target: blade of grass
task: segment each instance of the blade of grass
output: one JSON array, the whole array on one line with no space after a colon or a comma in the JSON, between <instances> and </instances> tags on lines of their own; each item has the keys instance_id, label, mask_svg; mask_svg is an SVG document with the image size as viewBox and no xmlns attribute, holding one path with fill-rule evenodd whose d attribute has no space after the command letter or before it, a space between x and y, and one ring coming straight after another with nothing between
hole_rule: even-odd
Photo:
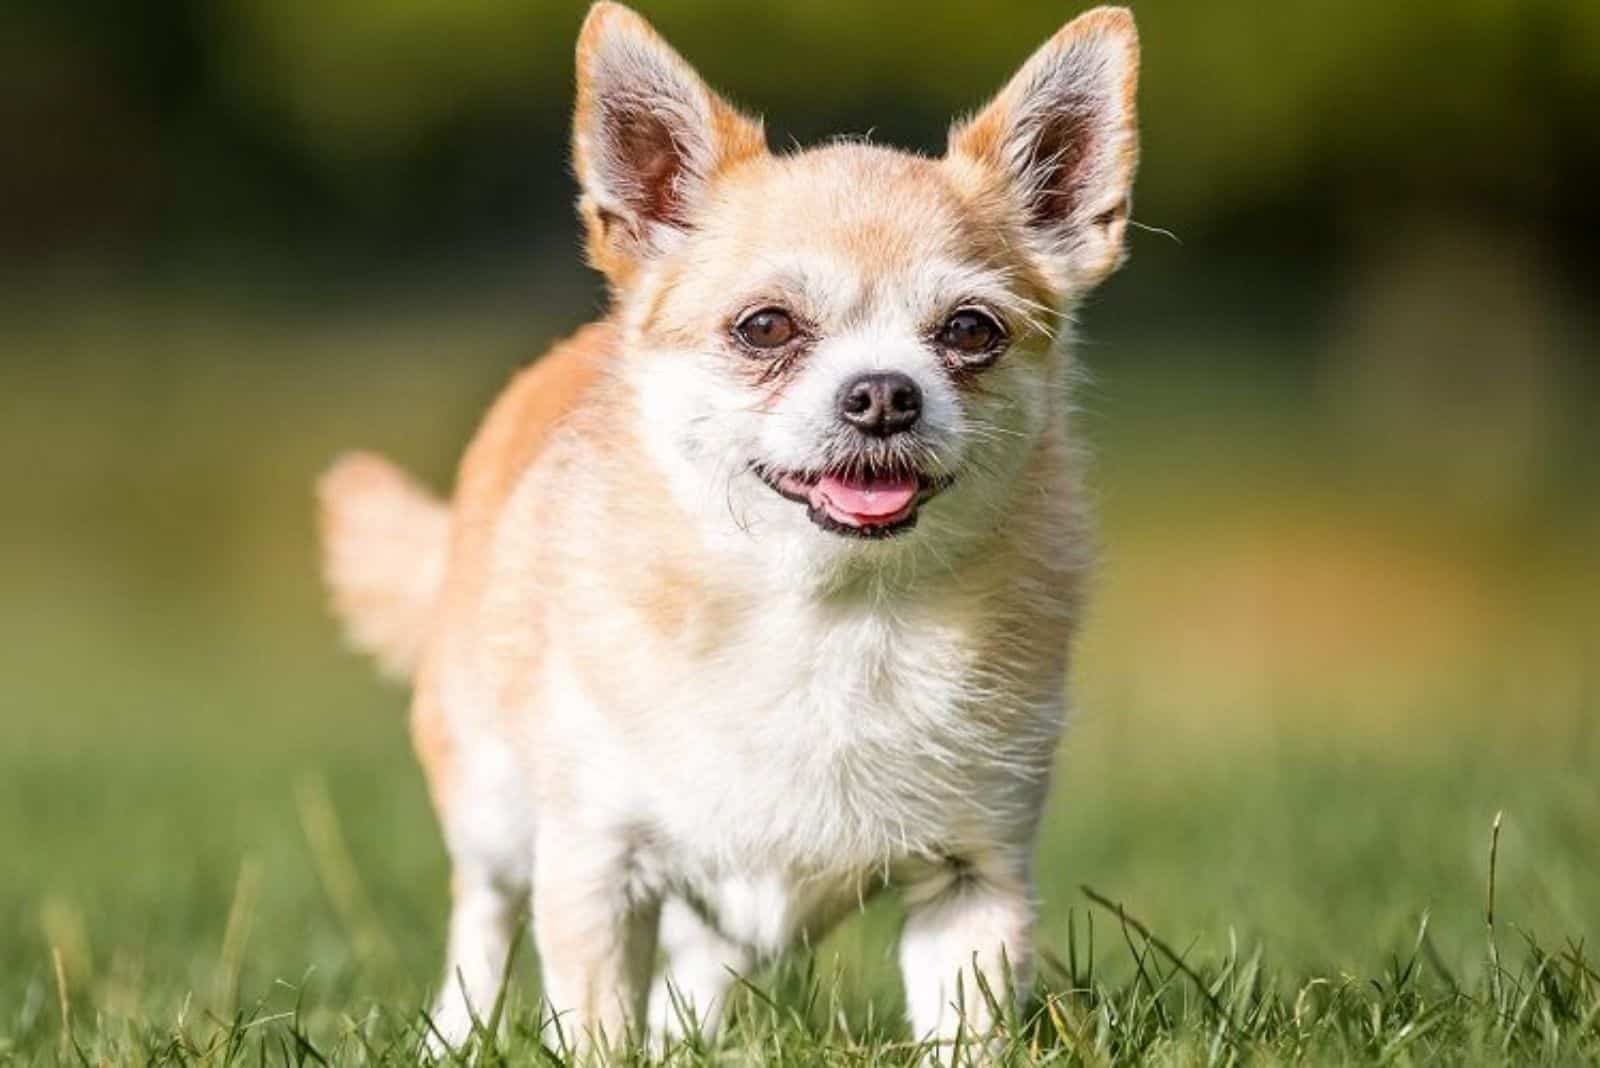
<instances>
[{"instance_id":1,"label":"blade of grass","mask_svg":"<svg viewBox=\"0 0 1600 1068\"><path fill-rule=\"evenodd\" d=\"M1190 980L1205 999L1232 1040L1235 1036L1233 1022L1219 1000L1208 988L1202 977L1165 943L1136 918L1126 913L1121 904L1113 901L1085 884L1081 884L1080 889L1091 902L1118 915L1160 952L1182 973Z\"/></svg>"}]
</instances>

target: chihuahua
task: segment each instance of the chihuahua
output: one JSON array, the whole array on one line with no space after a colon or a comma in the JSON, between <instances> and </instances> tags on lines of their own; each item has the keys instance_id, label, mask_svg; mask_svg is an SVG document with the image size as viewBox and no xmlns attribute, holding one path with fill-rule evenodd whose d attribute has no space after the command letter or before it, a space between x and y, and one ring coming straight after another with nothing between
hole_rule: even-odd
<instances>
[{"instance_id":1,"label":"chihuahua","mask_svg":"<svg viewBox=\"0 0 1600 1068\"><path fill-rule=\"evenodd\" d=\"M574 157L589 260L607 279L611 310L512 380L468 449L449 505L372 455L344 457L320 483L326 581L352 641L414 687L413 734L454 867L447 969L433 1024L447 1043L463 1042L494 1005L520 910L529 900L549 1020L589 1047L715 1031L732 980L793 943L817 938L879 888L898 887L907 912L899 949L913 1034L932 1043L993 1034L995 1007L1028 987L1035 905L1032 852L1066 711L1066 663L1093 548L1070 405L1069 318L1078 300L1122 262L1136 157L1137 34L1126 9L1096 8L1062 27L982 111L953 127L940 159L847 140L785 154L769 152L761 123L722 100L638 14L604 1L588 13L578 43Z\"/></svg>"}]
</instances>

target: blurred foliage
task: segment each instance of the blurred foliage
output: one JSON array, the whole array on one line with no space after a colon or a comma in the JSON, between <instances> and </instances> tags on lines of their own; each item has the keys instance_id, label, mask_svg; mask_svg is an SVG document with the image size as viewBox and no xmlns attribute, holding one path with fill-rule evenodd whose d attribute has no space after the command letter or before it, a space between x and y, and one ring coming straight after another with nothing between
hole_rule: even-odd
<instances>
[{"instance_id":1,"label":"blurred foliage","mask_svg":"<svg viewBox=\"0 0 1600 1068\"><path fill-rule=\"evenodd\" d=\"M503 0L25 0L0 48L0 133L8 158L0 190L13 208L0 248L35 255L67 247L145 255L177 244L350 245L366 256L394 247L526 242L570 231L565 151L574 37L584 4ZM1139 215L1190 240L1263 241L1282 252L1333 256L1400 211L1421 208L1509 220L1563 258L1592 255L1583 227L1599 223L1600 4L1579 0L1344 0L1280 4L1135 0L1146 52L1142 96L1147 164L1141 178ZM769 119L775 145L849 130L936 152L950 117L978 104L1077 7L1029 0L977 5L951 0L878 4L825 0L804 4L642 1L639 6L720 88Z\"/></svg>"}]
</instances>

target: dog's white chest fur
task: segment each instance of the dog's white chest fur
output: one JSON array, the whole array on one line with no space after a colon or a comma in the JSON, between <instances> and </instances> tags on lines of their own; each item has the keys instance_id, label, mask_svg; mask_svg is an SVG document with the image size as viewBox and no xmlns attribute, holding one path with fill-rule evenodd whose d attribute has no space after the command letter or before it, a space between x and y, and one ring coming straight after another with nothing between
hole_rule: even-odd
<instances>
[{"instance_id":1,"label":"dog's white chest fur","mask_svg":"<svg viewBox=\"0 0 1600 1068\"><path fill-rule=\"evenodd\" d=\"M1036 801L1051 748L1026 742L1054 737L1060 703L1027 707L1019 696L985 685L977 638L950 604L843 599L838 604L777 600L744 623L733 642L702 650L692 625L678 636L653 636L626 626L632 664L617 664L624 685L600 696L559 648L539 701L546 726L532 759L584 791L581 811L608 824L604 838L625 837L635 843L634 876L653 892L681 893L705 906L727 938L772 953L802 931L825 928L829 914L864 897L872 888L984 850L1019 833Z\"/></svg>"},{"instance_id":2,"label":"dog's white chest fur","mask_svg":"<svg viewBox=\"0 0 1600 1068\"><path fill-rule=\"evenodd\" d=\"M876 605L856 600L834 605L778 601L746 621L733 642L696 653L693 631L677 639L633 637L634 655L649 662L625 697L636 705L618 719L568 671L557 672L550 736L566 760L603 760L612 773L584 772L586 782L604 782L609 797L592 799L616 818L636 821L647 841L658 841L674 878L697 879L730 872L849 875L887 866L907 857L959 852L965 843L993 835L982 823L998 802L983 789L1022 772L985 725L983 702L1007 703L1013 696L985 689L978 681L979 646L962 621L927 603ZM575 731L598 744L582 755L561 743Z\"/></svg>"}]
</instances>

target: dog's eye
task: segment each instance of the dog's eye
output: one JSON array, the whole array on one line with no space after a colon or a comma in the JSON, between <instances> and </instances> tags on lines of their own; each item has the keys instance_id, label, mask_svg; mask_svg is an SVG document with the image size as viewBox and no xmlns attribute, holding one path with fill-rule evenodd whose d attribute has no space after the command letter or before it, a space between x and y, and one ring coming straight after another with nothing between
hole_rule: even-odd
<instances>
[{"instance_id":1,"label":"dog's eye","mask_svg":"<svg viewBox=\"0 0 1600 1068\"><path fill-rule=\"evenodd\" d=\"M949 317L938 334L939 343L947 349L968 356L980 356L991 352L1004 339L1004 330L990 315L975 309L968 308L959 310Z\"/></svg>"},{"instance_id":2,"label":"dog's eye","mask_svg":"<svg viewBox=\"0 0 1600 1068\"><path fill-rule=\"evenodd\" d=\"M734 327L738 337L746 344L757 349L775 349L785 345L795 338L799 331L792 317L780 308L765 308L749 314Z\"/></svg>"}]
</instances>

